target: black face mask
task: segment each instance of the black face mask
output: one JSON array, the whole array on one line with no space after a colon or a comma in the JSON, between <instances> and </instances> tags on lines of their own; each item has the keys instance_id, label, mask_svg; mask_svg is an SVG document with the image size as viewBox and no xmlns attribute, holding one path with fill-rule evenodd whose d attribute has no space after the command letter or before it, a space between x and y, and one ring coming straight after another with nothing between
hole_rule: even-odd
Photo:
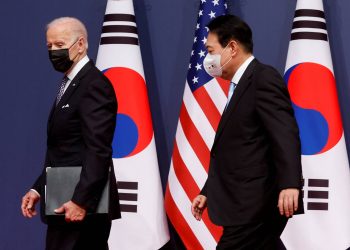
<instances>
[{"instance_id":1,"label":"black face mask","mask_svg":"<svg viewBox=\"0 0 350 250\"><path fill-rule=\"evenodd\" d=\"M69 48L54 50L49 50L49 58L55 70L56 70L63 73L67 72L70 69L74 62L71 60L70 59L69 54L69 50L78 40L72 44Z\"/></svg>"}]
</instances>

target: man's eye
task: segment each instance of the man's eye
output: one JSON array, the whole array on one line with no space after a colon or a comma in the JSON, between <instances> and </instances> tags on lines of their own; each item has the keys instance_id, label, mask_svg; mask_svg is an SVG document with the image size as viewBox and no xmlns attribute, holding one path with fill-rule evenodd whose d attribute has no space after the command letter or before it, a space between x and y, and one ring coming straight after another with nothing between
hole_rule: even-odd
<instances>
[{"instance_id":1,"label":"man's eye","mask_svg":"<svg viewBox=\"0 0 350 250\"><path fill-rule=\"evenodd\" d=\"M59 43L55 45L57 46L55 47L61 48L65 45L63 43Z\"/></svg>"}]
</instances>

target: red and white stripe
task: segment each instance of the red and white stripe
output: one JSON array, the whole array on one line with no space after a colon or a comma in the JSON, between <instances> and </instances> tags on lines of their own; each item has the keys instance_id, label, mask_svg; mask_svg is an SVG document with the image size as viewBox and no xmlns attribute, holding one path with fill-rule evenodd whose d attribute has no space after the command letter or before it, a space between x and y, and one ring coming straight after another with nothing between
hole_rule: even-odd
<instances>
[{"instance_id":1,"label":"red and white stripe","mask_svg":"<svg viewBox=\"0 0 350 250\"><path fill-rule=\"evenodd\" d=\"M191 205L192 201L199 193L207 178L210 158L210 150L214 141L215 133L227 100L227 95L229 83L218 79L213 79L205 85L192 92L186 81L186 85L176 135L165 198L165 205L168 216L187 249L215 249L222 232L222 228L212 224L206 211L203 215L202 221L198 222L193 216L191 212Z\"/></svg>"}]
</instances>

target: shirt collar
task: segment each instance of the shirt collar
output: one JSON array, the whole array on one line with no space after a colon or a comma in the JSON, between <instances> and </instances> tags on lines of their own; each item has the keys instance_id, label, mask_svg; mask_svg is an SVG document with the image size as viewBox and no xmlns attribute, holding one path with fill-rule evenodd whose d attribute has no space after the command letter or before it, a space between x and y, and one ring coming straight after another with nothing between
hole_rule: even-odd
<instances>
[{"instance_id":1,"label":"shirt collar","mask_svg":"<svg viewBox=\"0 0 350 250\"><path fill-rule=\"evenodd\" d=\"M67 76L70 81L72 81L74 78L79 72L89 61L89 59L87 55L85 55L74 67L71 71Z\"/></svg>"},{"instance_id":2,"label":"shirt collar","mask_svg":"<svg viewBox=\"0 0 350 250\"><path fill-rule=\"evenodd\" d=\"M252 54L251 56L244 61L244 62L238 69L234 75L231 81L232 82L236 84L236 86L239 82L245 71L249 65L254 59L255 58Z\"/></svg>"}]
</instances>

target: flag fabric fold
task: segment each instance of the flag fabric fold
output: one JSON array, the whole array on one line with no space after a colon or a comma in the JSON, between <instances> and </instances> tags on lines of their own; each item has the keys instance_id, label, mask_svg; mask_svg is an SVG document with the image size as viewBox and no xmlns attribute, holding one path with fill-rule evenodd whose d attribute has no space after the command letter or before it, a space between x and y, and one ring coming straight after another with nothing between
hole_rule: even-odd
<instances>
[{"instance_id":1,"label":"flag fabric fold","mask_svg":"<svg viewBox=\"0 0 350 250\"><path fill-rule=\"evenodd\" d=\"M118 187L122 214L122 219L113 221L109 241L110 250L117 249L141 249L160 249L169 239L169 235L163 200L163 195L160 178L152 123L149 103L141 56L134 9L132 0L108 0L104 20L96 64L97 66L113 84L118 102L117 124L113 142L113 160Z\"/></svg>"},{"instance_id":2,"label":"flag fabric fold","mask_svg":"<svg viewBox=\"0 0 350 250\"><path fill-rule=\"evenodd\" d=\"M199 8L198 17L187 76L182 104L177 128L176 135L165 198L165 205L168 217L187 249L215 249L222 232L221 227L213 225L209 219L207 212L203 213L203 219L199 222L195 220L191 213L191 203L194 197L198 195L207 178L210 158L210 150L212 146L219 121L227 100L227 95L229 83L222 80L210 77L205 71L203 65L203 60L207 52L205 45L208 33L207 25L211 19L227 13L227 5L225 1L221 0L215 0L211 1L201 0Z\"/></svg>"},{"instance_id":3,"label":"flag fabric fold","mask_svg":"<svg viewBox=\"0 0 350 250\"><path fill-rule=\"evenodd\" d=\"M281 237L285 246L288 250L331 249L346 249L350 247L350 172L336 87L331 56L325 17L322 0L298 0L294 18L286 65L285 78L288 88L299 127L302 146L302 160L304 183L304 189L303 194L304 198L305 214L292 217Z\"/></svg>"}]
</instances>

